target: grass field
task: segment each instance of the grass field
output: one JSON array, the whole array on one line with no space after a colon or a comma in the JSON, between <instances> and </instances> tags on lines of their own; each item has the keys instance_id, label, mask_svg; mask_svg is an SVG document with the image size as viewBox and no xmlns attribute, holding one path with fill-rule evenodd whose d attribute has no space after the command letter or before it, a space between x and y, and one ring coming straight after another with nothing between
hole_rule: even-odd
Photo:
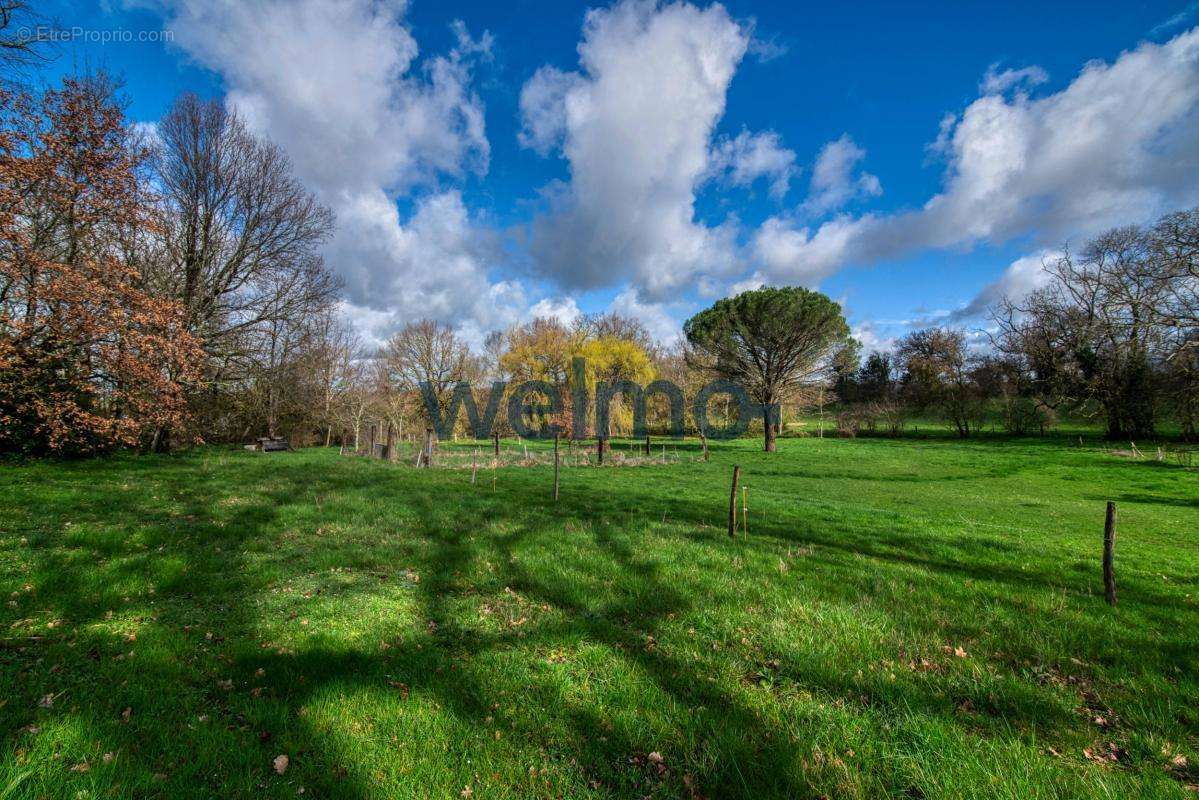
<instances>
[{"instance_id":1,"label":"grass field","mask_svg":"<svg viewBox=\"0 0 1199 800\"><path fill-rule=\"evenodd\" d=\"M564 469L559 503L550 502L550 468L486 469L472 486L468 470L421 470L312 450L270 456L209 448L175 456L0 466L0 799L146 797L748 797L1192 797L1199 780L1199 474L1165 463L1124 459L1063 440L853 440L786 439L771 457L750 440L715 444L711 464ZM1118 609L1103 602L1100 568L1104 502L1119 502ZM730 541L725 532L730 471L741 463L748 490L748 537Z\"/></svg>"}]
</instances>

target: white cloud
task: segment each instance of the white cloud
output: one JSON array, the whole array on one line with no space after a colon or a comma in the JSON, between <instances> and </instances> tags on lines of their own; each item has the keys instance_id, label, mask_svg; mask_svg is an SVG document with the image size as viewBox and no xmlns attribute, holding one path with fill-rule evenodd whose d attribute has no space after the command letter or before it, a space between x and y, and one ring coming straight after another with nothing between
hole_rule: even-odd
<instances>
[{"instance_id":1,"label":"white cloud","mask_svg":"<svg viewBox=\"0 0 1199 800\"><path fill-rule=\"evenodd\" d=\"M771 196L780 199L787 193L790 181L797 171L795 153L782 145L781 137L773 131L766 131L755 134L743 129L735 138L723 137L716 142L709 157L708 172L715 178L721 179L728 185L750 187L759 177L770 180L769 188Z\"/></svg>"},{"instance_id":2,"label":"white cloud","mask_svg":"<svg viewBox=\"0 0 1199 800\"><path fill-rule=\"evenodd\" d=\"M523 142L545 153L557 146L570 165L570 182L546 188L550 210L532 222L531 251L536 268L569 289L618 284L629 279L650 298L660 298L703 275L722 275L738 269L736 222L710 227L694 221L696 187L709 175L710 144L714 127L724 112L728 85L748 46L749 34L718 4L702 10L682 3L659 7L645 0L626 0L610 8L588 11L579 48L580 72L565 73L549 67L538 71L522 90ZM762 148L777 157L778 148Z\"/></svg>"},{"instance_id":3,"label":"white cloud","mask_svg":"<svg viewBox=\"0 0 1199 800\"><path fill-rule=\"evenodd\" d=\"M772 37L768 40L753 36L750 40L747 51L751 55L755 57L760 63L767 63L783 56L790 50L785 43L778 42L776 37Z\"/></svg>"},{"instance_id":4,"label":"white cloud","mask_svg":"<svg viewBox=\"0 0 1199 800\"><path fill-rule=\"evenodd\" d=\"M1049 282L1049 276L1044 267L1062 256L1062 251L1046 250L1040 252L1024 256L1012 262L1004 271L998 279L986 285L966 306L951 313L948 318L954 322L970 319L978 319L987 315L988 311L1005 298L1018 303L1035 290L1044 286Z\"/></svg>"},{"instance_id":5,"label":"white cloud","mask_svg":"<svg viewBox=\"0 0 1199 800\"><path fill-rule=\"evenodd\" d=\"M790 220L778 216L767 219L752 236L751 247L755 262L762 266L756 277L763 282L791 282L814 286L841 267L852 244L873 218L852 219L848 217L839 217L821 225L815 230L805 227L795 227Z\"/></svg>"},{"instance_id":6,"label":"white cloud","mask_svg":"<svg viewBox=\"0 0 1199 800\"><path fill-rule=\"evenodd\" d=\"M1186 24L1199 14L1199 2L1192 2L1179 12L1164 20L1152 28L1149 33L1154 36L1169 32Z\"/></svg>"},{"instance_id":7,"label":"white cloud","mask_svg":"<svg viewBox=\"0 0 1199 800\"><path fill-rule=\"evenodd\" d=\"M866 151L855 144L848 134L843 134L840 138L824 145L817 157L810 181L810 194L803 207L808 213L818 216L839 208L854 200L879 196L882 192L880 181L876 176L865 172L855 175L857 164L865 158Z\"/></svg>"},{"instance_id":8,"label":"white cloud","mask_svg":"<svg viewBox=\"0 0 1199 800\"><path fill-rule=\"evenodd\" d=\"M935 149L948 159L944 188L918 210L891 215L839 216L812 231L785 217L770 221L757 236L762 265L771 280L806 280L852 263L869 263L926 249L971 247L979 243L999 244L1021 236L1041 245L1059 245L1064 238L1088 236L1111 226L1150 219L1168 210L1199 203L1199 36L1198 28L1161 45L1146 42L1109 64L1091 61L1064 90L1033 100L1020 91L1009 97L985 93L958 115L944 119Z\"/></svg>"},{"instance_id":9,"label":"white cloud","mask_svg":"<svg viewBox=\"0 0 1199 800\"><path fill-rule=\"evenodd\" d=\"M576 73L567 73L551 66L543 66L537 70L533 76L523 87L520 96L522 127L518 135L521 145L534 150L544 156L560 146L566 133L566 100L569 93L581 83L581 77Z\"/></svg>"},{"instance_id":10,"label":"white cloud","mask_svg":"<svg viewBox=\"0 0 1199 800\"><path fill-rule=\"evenodd\" d=\"M553 297L542 299L529 308L527 318L547 318L554 319L566 325L571 324L580 317L582 313L573 297Z\"/></svg>"},{"instance_id":11,"label":"white cloud","mask_svg":"<svg viewBox=\"0 0 1199 800\"><path fill-rule=\"evenodd\" d=\"M1002 94L1013 88L1037 86L1048 81L1049 77L1047 72L1041 67L1034 65L1019 69L1006 69L1002 71L998 71L998 64L992 64L988 68L980 85L980 94Z\"/></svg>"},{"instance_id":12,"label":"white cloud","mask_svg":"<svg viewBox=\"0 0 1199 800\"><path fill-rule=\"evenodd\" d=\"M222 76L227 89L226 103L240 112L251 126L286 149L298 177L337 214L337 231L325 254L329 263L346 281L347 301L362 312L363 327L368 333L389 317L394 325L421 315L452 322L469 319L475 326L514 314L519 286L489 283L486 269L497 248L493 238L471 218L458 191L441 188L439 182L487 172L489 153L481 100L471 86L473 65L490 57L491 37L486 33L475 40L460 21L451 26L458 45L447 54L418 59L418 45L402 19L405 3L370 0L265 0L261 2L166 0L153 6L162 13L178 47ZM410 219L401 218L395 200L416 192L418 199Z\"/></svg>"},{"instance_id":13,"label":"white cloud","mask_svg":"<svg viewBox=\"0 0 1199 800\"><path fill-rule=\"evenodd\" d=\"M681 338L681 322L669 309L674 306L678 312L683 310L680 305L655 302L646 302L640 299L635 288L628 287L616 296L608 309L618 314L639 320L656 340L667 346L673 345Z\"/></svg>"},{"instance_id":14,"label":"white cloud","mask_svg":"<svg viewBox=\"0 0 1199 800\"><path fill-rule=\"evenodd\" d=\"M877 322L865 321L851 327L851 334L861 345L861 354L865 356L873 352L887 353L893 351L898 337L880 331Z\"/></svg>"}]
</instances>

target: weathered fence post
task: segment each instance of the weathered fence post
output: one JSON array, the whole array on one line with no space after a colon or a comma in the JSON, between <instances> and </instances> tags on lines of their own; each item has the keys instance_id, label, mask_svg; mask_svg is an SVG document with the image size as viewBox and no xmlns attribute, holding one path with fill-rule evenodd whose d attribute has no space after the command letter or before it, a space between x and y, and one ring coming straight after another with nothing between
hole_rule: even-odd
<instances>
[{"instance_id":1,"label":"weathered fence post","mask_svg":"<svg viewBox=\"0 0 1199 800\"><path fill-rule=\"evenodd\" d=\"M731 538L735 538L736 530L736 507L737 491L740 474L740 465L735 465L733 469L732 483L729 506L728 533Z\"/></svg>"},{"instance_id":2,"label":"weathered fence post","mask_svg":"<svg viewBox=\"0 0 1199 800\"><path fill-rule=\"evenodd\" d=\"M434 431L430 428L426 428L426 456L425 461L426 467L432 468L433 462L435 443Z\"/></svg>"},{"instance_id":3,"label":"weathered fence post","mask_svg":"<svg viewBox=\"0 0 1199 800\"><path fill-rule=\"evenodd\" d=\"M477 471L478 449L476 446L472 453L472 470L471 481L472 485L476 483Z\"/></svg>"},{"instance_id":4,"label":"weathered fence post","mask_svg":"<svg viewBox=\"0 0 1199 800\"><path fill-rule=\"evenodd\" d=\"M1114 549L1117 517L1116 504L1111 501L1107 501L1104 540L1103 567L1103 575L1106 600L1109 605L1116 606L1117 602L1116 582L1114 572Z\"/></svg>"},{"instance_id":5,"label":"weathered fence post","mask_svg":"<svg viewBox=\"0 0 1199 800\"><path fill-rule=\"evenodd\" d=\"M597 440L597 445L598 463L601 467L603 464L605 441L601 436Z\"/></svg>"},{"instance_id":6,"label":"weathered fence post","mask_svg":"<svg viewBox=\"0 0 1199 800\"><path fill-rule=\"evenodd\" d=\"M648 433L645 438L645 456L648 457L651 455L651 441Z\"/></svg>"},{"instance_id":7,"label":"weathered fence post","mask_svg":"<svg viewBox=\"0 0 1199 800\"><path fill-rule=\"evenodd\" d=\"M371 424L369 431L369 438L368 443L369 447L368 452L368 457L373 457L375 447L377 432L377 424Z\"/></svg>"},{"instance_id":8,"label":"weathered fence post","mask_svg":"<svg viewBox=\"0 0 1199 800\"><path fill-rule=\"evenodd\" d=\"M555 433L554 442L554 470L553 493L553 498L556 502L559 497L559 435Z\"/></svg>"},{"instance_id":9,"label":"weathered fence post","mask_svg":"<svg viewBox=\"0 0 1199 800\"><path fill-rule=\"evenodd\" d=\"M388 421L386 428L384 451L381 455L382 458L386 458L388 460L394 460L392 455L394 444L394 433L392 424Z\"/></svg>"},{"instance_id":10,"label":"weathered fence post","mask_svg":"<svg viewBox=\"0 0 1199 800\"><path fill-rule=\"evenodd\" d=\"M499 433L497 432L493 434L494 448L494 455L497 459L500 455L500 440Z\"/></svg>"},{"instance_id":11,"label":"weathered fence post","mask_svg":"<svg viewBox=\"0 0 1199 800\"><path fill-rule=\"evenodd\" d=\"M703 459L705 463L709 461L710 456L709 455L708 444L706 436L701 432L700 437L703 450Z\"/></svg>"}]
</instances>

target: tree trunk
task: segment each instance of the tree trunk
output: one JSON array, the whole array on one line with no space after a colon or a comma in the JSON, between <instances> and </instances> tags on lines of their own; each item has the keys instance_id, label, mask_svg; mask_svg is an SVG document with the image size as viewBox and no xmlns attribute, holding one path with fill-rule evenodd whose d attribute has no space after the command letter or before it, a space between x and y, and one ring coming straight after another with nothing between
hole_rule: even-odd
<instances>
[{"instance_id":1,"label":"tree trunk","mask_svg":"<svg viewBox=\"0 0 1199 800\"><path fill-rule=\"evenodd\" d=\"M769 398L762 406L763 414L764 440L764 448L765 452L776 452L776 442L778 430L775 426L772 413L773 403Z\"/></svg>"}]
</instances>

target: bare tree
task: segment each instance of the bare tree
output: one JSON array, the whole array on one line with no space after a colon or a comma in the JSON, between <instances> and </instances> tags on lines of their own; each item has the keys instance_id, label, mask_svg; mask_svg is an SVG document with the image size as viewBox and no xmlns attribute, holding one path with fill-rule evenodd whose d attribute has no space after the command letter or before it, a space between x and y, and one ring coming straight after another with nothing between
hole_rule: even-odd
<instances>
[{"instance_id":1,"label":"bare tree","mask_svg":"<svg viewBox=\"0 0 1199 800\"><path fill-rule=\"evenodd\" d=\"M356 335L340 322L333 310L328 310L318 316L313 326L314 345L309 358L309 367L319 389L320 421L325 430L324 443L327 448L332 442L333 428L338 418L338 410L344 396L349 390L353 375L353 360L356 353L361 350L361 345Z\"/></svg>"},{"instance_id":2,"label":"bare tree","mask_svg":"<svg viewBox=\"0 0 1199 800\"><path fill-rule=\"evenodd\" d=\"M218 370L245 357L243 331L260 325L301 318L330 304L339 286L316 253L333 229L333 215L293 178L287 157L275 144L252 135L237 114L216 101L203 101L191 93L181 95L158 126L161 142L156 163L164 198L162 227L165 235L154 276L162 291L184 303L192 332L201 337Z\"/></svg>"},{"instance_id":3,"label":"bare tree","mask_svg":"<svg viewBox=\"0 0 1199 800\"><path fill-rule=\"evenodd\" d=\"M934 408L953 424L959 436L964 438L977 431L981 425L985 398L975 378L977 363L968 353L965 334L962 330L933 327L912 332L898 342L895 355L905 371L901 389L904 395L917 409Z\"/></svg>"},{"instance_id":4,"label":"bare tree","mask_svg":"<svg viewBox=\"0 0 1199 800\"><path fill-rule=\"evenodd\" d=\"M646 326L638 320L612 312L580 315L572 325L576 332L589 339L610 338L632 341L652 356L656 351L657 345Z\"/></svg>"},{"instance_id":5,"label":"bare tree","mask_svg":"<svg viewBox=\"0 0 1199 800\"><path fill-rule=\"evenodd\" d=\"M1066 405L1080 410L1096 404L1105 417L1109 438L1152 434L1159 386L1158 367L1170 357L1178 329L1176 313L1171 311L1178 293L1174 271L1159 257L1151 233L1135 226L1115 229L1096 238L1077 255L1070 252L1044 266L1053 280L1021 302L1004 301L993 314L1000 330L995 342L1001 353L1019 359L1031 378L1035 393L1051 408Z\"/></svg>"},{"instance_id":6,"label":"bare tree","mask_svg":"<svg viewBox=\"0 0 1199 800\"><path fill-rule=\"evenodd\" d=\"M53 43L38 35L37 28L47 23L33 11L28 0L0 0L0 80L11 80L20 75L26 66L49 60Z\"/></svg>"},{"instance_id":7,"label":"bare tree","mask_svg":"<svg viewBox=\"0 0 1199 800\"><path fill-rule=\"evenodd\" d=\"M482 364L471 353L469 348L449 326L425 319L406 325L389 339L381 354L391 385L405 392L420 393L422 384L428 385L442 410L446 407L454 385L460 381L469 382L477 378L482 369Z\"/></svg>"}]
</instances>

